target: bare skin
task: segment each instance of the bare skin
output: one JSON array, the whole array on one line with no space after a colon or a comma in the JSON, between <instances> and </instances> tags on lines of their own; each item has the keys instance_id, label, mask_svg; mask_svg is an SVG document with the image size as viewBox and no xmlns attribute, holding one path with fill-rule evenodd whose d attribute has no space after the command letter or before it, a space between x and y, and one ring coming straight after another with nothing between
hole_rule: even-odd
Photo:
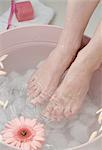
<instances>
[{"instance_id":1,"label":"bare skin","mask_svg":"<svg viewBox=\"0 0 102 150\"><path fill-rule=\"evenodd\" d=\"M91 57L98 57L94 59L96 60L99 57L99 61L100 60L97 50L99 48L97 42L96 42L98 38L98 31L97 29L96 33L93 38L90 42L78 55L74 62L72 63L73 59L81 46L83 42L85 46L85 44L82 39L83 39L83 34L91 15L96 7L99 1L100 0L88 0L90 1L82 0L84 1L77 0L71 1L73 0L68 0L68 7L66 19L64 29L58 44L55 50L53 50L49 56L45 61L42 66L38 69L36 73L34 73L31 79L28 84L28 95L30 98L32 103L34 104L43 102L50 99L50 101L46 109L45 114L48 117L59 120L64 117L68 117L67 118L77 112L83 102L85 96L88 90L89 86L90 80L94 71L95 71L96 66L100 66L98 61L89 61ZM69 70L60 86L58 88L59 82L63 74L68 67L70 67ZM87 40L86 44L90 41L86 39ZM79 82L82 81L84 82Z\"/></svg>"},{"instance_id":2,"label":"bare skin","mask_svg":"<svg viewBox=\"0 0 102 150\"><path fill-rule=\"evenodd\" d=\"M43 103L45 101L49 100L49 99L52 95L56 89L62 76L64 72L70 65L74 57L74 55L71 56L73 57L66 57L69 59L64 62L60 66L58 65L63 58L64 60L64 56L59 55L57 54L57 50L55 49L47 59L48 60L45 60L43 64L41 64L36 73L34 73L30 81L29 80L28 89L28 96L29 96L32 103L34 104L39 103ZM80 48L79 50L83 47L87 45L90 40L90 38L86 36L83 36L81 46L80 44ZM41 74L43 73L43 75L41 78ZM60 58L58 60L58 57L62 57ZM56 65L55 67L55 63L56 61ZM53 62L52 60L53 58ZM59 66L59 70L58 69ZM59 73L57 72L59 71ZM48 75L48 79L47 77ZM38 81L40 82L37 82Z\"/></svg>"},{"instance_id":3,"label":"bare skin","mask_svg":"<svg viewBox=\"0 0 102 150\"><path fill-rule=\"evenodd\" d=\"M79 10L77 13L75 12L79 9L79 5L76 9L76 11L74 10L74 6L76 5L76 1L74 5L73 4L71 1L68 1L68 9L65 24L64 29L62 33L61 37L57 46L56 49L54 49L46 60L44 64L38 69L36 73L33 74L31 79L28 84L28 95L33 103L41 103L46 100L47 100L51 97L58 86L60 80L65 70L69 67L79 48L80 48L83 36L83 33L85 29L89 19L93 11L97 4L95 1L94 4L90 2L90 6L91 8L89 10L89 3L88 5L85 1L83 6L84 10L82 8L80 13ZM78 18L80 18L80 22L78 22ZM85 11L87 11L87 13L85 16Z\"/></svg>"},{"instance_id":4,"label":"bare skin","mask_svg":"<svg viewBox=\"0 0 102 150\"><path fill-rule=\"evenodd\" d=\"M83 103L84 100L89 88L90 82L91 79L94 72L99 68L102 63L102 23L100 23L99 27L98 27L96 32L91 40L87 46L80 52L79 53L76 59L73 63L69 69L69 70L60 86L59 86L54 94L50 100L50 102L47 107L45 112L45 116L50 117L53 121L54 119L59 121L60 120L64 117L68 118L75 114L80 108Z\"/></svg>"}]
</instances>

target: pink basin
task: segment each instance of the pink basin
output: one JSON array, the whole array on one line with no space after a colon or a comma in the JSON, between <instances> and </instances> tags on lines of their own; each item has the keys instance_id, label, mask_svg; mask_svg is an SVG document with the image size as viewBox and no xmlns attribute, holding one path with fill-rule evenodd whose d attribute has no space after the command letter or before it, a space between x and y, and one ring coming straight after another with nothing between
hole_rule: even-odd
<instances>
[{"instance_id":1,"label":"pink basin","mask_svg":"<svg viewBox=\"0 0 102 150\"><path fill-rule=\"evenodd\" d=\"M60 27L52 26L31 26L27 27L23 27L11 30L1 33L0 34L0 56L4 55L5 54L9 54L9 56L6 60L4 66L5 64L5 69L7 72L11 72L13 70L18 71L16 72L24 73L27 69L32 68L40 61L47 57L53 48L55 48L60 35L62 30ZM100 68L94 75L91 84L89 92L90 97L94 100L97 105L102 106L102 67L100 67ZM86 143L78 147L72 148L69 150L101 150L102 148L102 136L99 137L98 137L91 143ZM13 148L7 146L2 144L0 144L0 150L13 150Z\"/></svg>"}]
</instances>

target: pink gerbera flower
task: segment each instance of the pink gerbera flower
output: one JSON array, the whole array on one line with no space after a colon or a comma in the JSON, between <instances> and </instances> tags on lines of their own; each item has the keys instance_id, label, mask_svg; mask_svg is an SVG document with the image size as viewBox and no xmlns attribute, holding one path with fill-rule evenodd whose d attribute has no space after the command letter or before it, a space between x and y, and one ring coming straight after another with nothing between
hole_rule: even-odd
<instances>
[{"instance_id":1,"label":"pink gerbera flower","mask_svg":"<svg viewBox=\"0 0 102 150\"><path fill-rule=\"evenodd\" d=\"M20 117L20 119L17 118L12 120L13 121L7 122L9 123L5 125L5 129L1 132L3 142L7 144L22 150L36 150L41 148L44 142L44 126L42 124L38 123L36 119L30 120L32 119L25 119L24 117Z\"/></svg>"}]
</instances>

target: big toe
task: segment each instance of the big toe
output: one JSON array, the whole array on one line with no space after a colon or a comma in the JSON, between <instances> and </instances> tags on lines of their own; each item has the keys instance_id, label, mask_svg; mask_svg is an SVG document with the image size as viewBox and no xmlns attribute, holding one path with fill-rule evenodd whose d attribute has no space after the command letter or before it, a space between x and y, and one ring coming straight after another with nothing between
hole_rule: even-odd
<instances>
[{"instance_id":1,"label":"big toe","mask_svg":"<svg viewBox=\"0 0 102 150\"><path fill-rule=\"evenodd\" d=\"M41 93L41 88L37 85L35 85L31 88L33 89L27 89L27 94L29 98L31 101Z\"/></svg>"},{"instance_id":2,"label":"big toe","mask_svg":"<svg viewBox=\"0 0 102 150\"><path fill-rule=\"evenodd\" d=\"M41 104L49 100L50 98L50 94L49 94L46 92L42 92L44 91L40 92L35 98L34 96L34 100L33 98L31 102L34 104L38 103Z\"/></svg>"},{"instance_id":3,"label":"big toe","mask_svg":"<svg viewBox=\"0 0 102 150\"><path fill-rule=\"evenodd\" d=\"M51 113L51 118L54 120L60 121L64 118L63 111L63 107L61 106L55 106L52 112Z\"/></svg>"},{"instance_id":4,"label":"big toe","mask_svg":"<svg viewBox=\"0 0 102 150\"><path fill-rule=\"evenodd\" d=\"M50 119L51 117L51 115L54 109L55 105L53 102L49 102L49 103L43 113L44 116Z\"/></svg>"}]
</instances>

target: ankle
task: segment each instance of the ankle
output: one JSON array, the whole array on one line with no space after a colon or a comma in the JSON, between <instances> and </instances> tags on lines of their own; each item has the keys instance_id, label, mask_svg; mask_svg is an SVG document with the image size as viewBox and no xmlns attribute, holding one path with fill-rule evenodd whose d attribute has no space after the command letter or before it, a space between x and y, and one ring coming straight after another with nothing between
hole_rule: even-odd
<instances>
[{"instance_id":1,"label":"ankle","mask_svg":"<svg viewBox=\"0 0 102 150\"><path fill-rule=\"evenodd\" d=\"M99 68L102 63L101 57L96 56L98 55L92 54L95 52L91 53L89 52L90 50L89 48L89 51L85 51L85 50L79 52L76 60L76 63L79 63L79 66L83 66L80 68L85 68L83 70L87 73L93 74L98 68L99 70Z\"/></svg>"}]
</instances>

